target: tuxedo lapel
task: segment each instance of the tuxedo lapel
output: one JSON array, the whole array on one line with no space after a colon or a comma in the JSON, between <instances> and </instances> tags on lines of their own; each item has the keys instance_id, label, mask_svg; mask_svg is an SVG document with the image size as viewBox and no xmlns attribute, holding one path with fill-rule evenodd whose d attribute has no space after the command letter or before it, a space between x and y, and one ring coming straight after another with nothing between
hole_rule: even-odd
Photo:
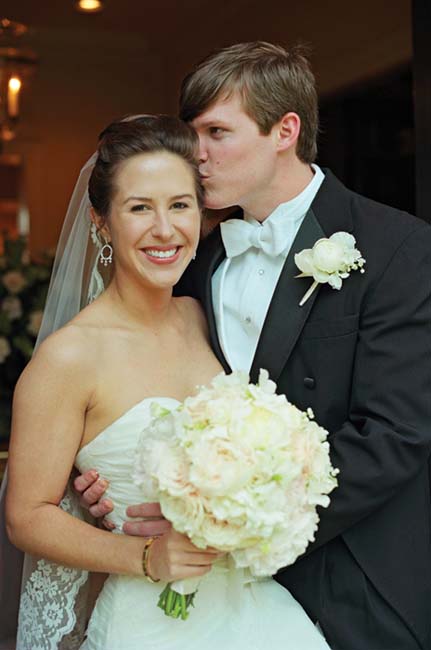
<instances>
[{"instance_id":1,"label":"tuxedo lapel","mask_svg":"<svg viewBox=\"0 0 431 650\"><path fill-rule=\"evenodd\" d=\"M250 375L253 382L257 381L260 368L267 369L272 380L277 380L289 356L306 321L318 292L319 287L315 290L302 308L298 304L311 283L310 278L299 279L295 277L300 272L295 263L294 258L295 254L305 248L311 248L317 240L326 236L311 209L307 214L297 234L287 258L272 298L252 365Z\"/></svg>"},{"instance_id":2,"label":"tuxedo lapel","mask_svg":"<svg viewBox=\"0 0 431 650\"><path fill-rule=\"evenodd\" d=\"M219 228L211 242L211 246L201 255L208 260L206 271L202 276L204 278L203 297L203 304L207 319L211 344L213 350L223 367L226 373L230 373L231 369L225 357L221 347L218 335L214 310L212 284L212 276L225 258L225 252Z\"/></svg>"},{"instance_id":3,"label":"tuxedo lapel","mask_svg":"<svg viewBox=\"0 0 431 650\"><path fill-rule=\"evenodd\" d=\"M257 381L260 368L267 369L272 380L277 381L307 320L320 289L320 284L301 308L299 303L312 282L312 278L295 278L300 272L294 261L295 254L306 248L311 248L318 239L329 236L340 230L351 232L353 225L350 209L348 190L326 169L325 179L297 234L287 258L272 298L264 324L250 372L251 380Z\"/></svg>"}]
</instances>

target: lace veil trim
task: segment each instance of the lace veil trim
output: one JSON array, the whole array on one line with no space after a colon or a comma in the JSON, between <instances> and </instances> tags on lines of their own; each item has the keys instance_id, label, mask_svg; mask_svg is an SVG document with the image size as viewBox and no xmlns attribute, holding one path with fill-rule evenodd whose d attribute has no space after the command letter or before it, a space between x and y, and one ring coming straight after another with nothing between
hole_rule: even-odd
<instances>
[{"instance_id":1,"label":"lace veil trim","mask_svg":"<svg viewBox=\"0 0 431 650\"><path fill-rule=\"evenodd\" d=\"M80 589L87 582L88 572L59 565L52 562L26 557L26 562L32 563L34 567L28 567L27 578L22 590L19 612L18 630L16 650L78 650L82 643L85 630L85 622L87 589ZM60 507L65 511L83 520L83 515L77 499L69 485Z\"/></svg>"}]
</instances>

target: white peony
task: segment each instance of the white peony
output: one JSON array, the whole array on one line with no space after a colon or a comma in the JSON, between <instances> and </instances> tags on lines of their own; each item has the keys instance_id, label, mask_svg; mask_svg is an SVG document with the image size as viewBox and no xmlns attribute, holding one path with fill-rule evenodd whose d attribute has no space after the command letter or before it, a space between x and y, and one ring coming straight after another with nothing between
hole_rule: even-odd
<instances>
[{"instance_id":1,"label":"white peony","mask_svg":"<svg viewBox=\"0 0 431 650\"><path fill-rule=\"evenodd\" d=\"M27 283L26 279L20 271L9 271L3 275L2 281L4 286L11 294L18 294L26 287Z\"/></svg>"},{"instance_id":2,"label":"white peony","mask_svg":"<svg viewBox=\"0 0 431 650\"><path fill-rule=\"evenodd\" d=\"M188 467L186 463L186 458L182 450L171 440L161 438L150 440L143 439L140 448L140 454L137 460L134 477L137 484L144 485L149 501L158 500L160 492L166 492L171 495L178 496L189 492L188 477Z\"/></svg>"},{"instance_id":3,"label":"white peony","mask_svg":"<svg viewBox=\"0 0 431 650\"><path fill-rule=\"evenodd\" d=\"M36 310L30 314L30 318L27 327L28 332L33 336L37 336L42 322L43 314L43 310Z\"/></svg>"},{"instance_id":4,"label":"white peony","mask_svg":"<svg viewBox=\"0 0 431 650\"><path fill-rule=\"evenodd\" d=\"M201 440L197 441L193 449L190 470L190 481L203 496L221 496L230 494L242 488L251 478L253 473L255 460L251 450L234 442L218 437L202 436Z\"/></svg>"},{"instance_id":5,"label":"white peony","mask_svg":"<svg viewBox=\"0 0 431 650\"><path fill-rule=\"evenodd\" d=\"M160 495L160 503L163 514L165 518L171 521L175 521L175 526L178 531L191 537L195 532L201 526L205 516L203 500L197 494L193 493L188 495L187 499L172 496L164 494ZM204 542L203 546L208 545Z\"/></svg>"},{"instance_id":6,"label":"white peony","mask_svg":"<svg viewBox=\"0 0 431 650\"><path fill-rule=\"evenodd\" d=\"M2 302L1 307L2 311L6 313L10 320L15 320L21 317L23 312L22 309L22 304L18 297L12 296L7 296Z\"/></svg>"}]
</instances>

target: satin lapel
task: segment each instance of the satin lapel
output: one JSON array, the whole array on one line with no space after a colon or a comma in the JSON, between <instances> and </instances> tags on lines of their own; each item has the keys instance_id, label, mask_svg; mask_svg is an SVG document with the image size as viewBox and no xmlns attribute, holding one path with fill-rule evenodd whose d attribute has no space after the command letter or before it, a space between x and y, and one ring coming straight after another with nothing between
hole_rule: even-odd
<instances>
[{"instance_id":1,"label":"satin lapel","mask_svg":"<svg viewBox=\"0 0 431 650\"><path fill-rule=\"evenodd\" d=\"M218 267L225 258L225 253L223 244L221 239L221 235L218 232L210 249L203 254L209 256L209 263L206 269L204 278L203 295L203 300L202 300L206 315L208 324L211 345L215 354L226 372L230 373L231 369L225 357L219 341L216 324L213 301L212 290L212 276Z\"/></svg>"},{"instance_id":2,"label":"satin lapel","mask_svg":"<svg viewBox=\"0 0 431 650\"><path fill-rule=\"evenodd\" d=\"M287 258L275 290L264 324L250 372L251 380L257 382L260 367L267 369L272 380L277 381L281 372L287 361L306 321L319 291L319 286L303 306L299 308L299 303L311 283L310 278L294 278L299 272L294 260L294 255L306 248L311 248L318 239L326 236L311 208L305 218L298 232Z\"/></svg>"}]
</instances>

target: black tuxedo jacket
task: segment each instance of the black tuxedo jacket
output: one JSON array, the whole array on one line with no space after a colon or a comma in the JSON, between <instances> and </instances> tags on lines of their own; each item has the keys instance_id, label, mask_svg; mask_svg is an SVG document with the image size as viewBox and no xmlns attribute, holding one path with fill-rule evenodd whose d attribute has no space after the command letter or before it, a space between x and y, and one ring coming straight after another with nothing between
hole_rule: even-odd
<instances>
[{"instance_id":1,"label":"black tuxedo jacket","mask_svg":"<svg viewBox=\"0 0 431 650\"><path fill-rule=\"evenodd\" d=\"M357 611L359 628L368 602L364 590L372 590L394 616L393 624L405 626L418 648L431 648L431 515L429 464L431 445L431 366L430 349L431 229L426 223L349 191L327 169L324 181L298 233L281 274L259 340L251 371L252 380L257 380L259 368L266 368L282 393L301 409L312 406L317 422L329 431L333 464L340 469L339 486L332 494L329 508L320 510L320 525L315 541L297 562L279 573L276 579L293 593L314 620L318 621L336 648L343 646L337 635L342 609L350 603L352 635L363 633L354 626ZM321 284L302 308L298 303L312 282L309 278L297 279L294 254L339 230L352 233L366 262L364 275L353 271L340 290ZM202 242L197 256L178 285L175 293L197 297L206 310L212 346L226 371L230 370L218 341L211 292L211 277L225 255L218 227ZM392 650L383 643L365 641L363 645L357 646L345 639L343 650L360 646L371 650ZM358 582L358 571L364 580Z\"/></svg>"}]
</instances>

